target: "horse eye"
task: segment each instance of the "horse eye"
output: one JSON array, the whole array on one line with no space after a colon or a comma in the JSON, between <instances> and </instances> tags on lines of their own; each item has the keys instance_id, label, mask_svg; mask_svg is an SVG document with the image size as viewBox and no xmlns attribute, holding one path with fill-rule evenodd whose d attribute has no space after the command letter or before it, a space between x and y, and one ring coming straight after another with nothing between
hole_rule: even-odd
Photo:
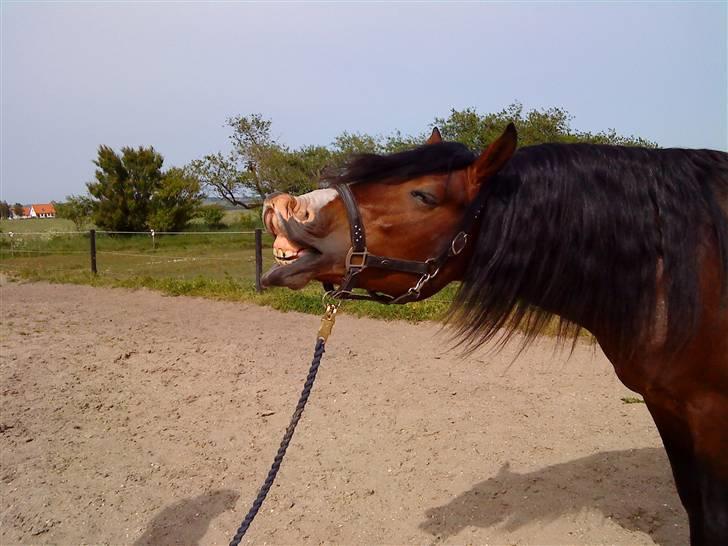
<instances>
[{"instance_id":1,"label":"horse eye","mask_svg":"<svg viewBox=\"0 0 728 546\"><path fill-rule=\"evenodd\" d=\"M433 195L423 191L418 190L414 190L410 193L414 198L429 206L433 206L437 205L437 199Z\"/></svg>"}]
</instances>

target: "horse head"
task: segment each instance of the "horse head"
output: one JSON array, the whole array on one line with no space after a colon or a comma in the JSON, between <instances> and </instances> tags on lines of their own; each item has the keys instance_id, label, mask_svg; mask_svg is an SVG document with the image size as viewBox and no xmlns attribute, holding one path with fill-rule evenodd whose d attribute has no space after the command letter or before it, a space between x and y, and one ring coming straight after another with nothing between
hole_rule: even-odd
<instances>
[{"instance_id":1,"label":"horse head","mask_svg":"<svg viewBox=\"0 0 728 546\"><path fill-rule=\"evenodd\" d=\"M464 217L484 184L506 164L516 149L517 133L510 123L506 130L477 157L460 143L443 142L438 130L434 129L426 144L416 149L389 155L366 154L354 157L339 174L326 180L328 187L297 196L281 193L270 196L264 201L263 218L267 230L275 236L273 251L277 264L262 278L264 285L299 289L312 281L340 284L346 276L355 234L351 222L351 214L336 187L346 184L358 210L362 232L366 234L366 253L398 262L426 263L435 256L442 256L453 244ZM421 272L382 267L366 267L357 276L356 287L384 293L395 298L404 294L422 277ZM466 262L467 252L456 252L444 262L421 293L422 298L430 296L461 275Z\"/></svg>"}]
</instances>

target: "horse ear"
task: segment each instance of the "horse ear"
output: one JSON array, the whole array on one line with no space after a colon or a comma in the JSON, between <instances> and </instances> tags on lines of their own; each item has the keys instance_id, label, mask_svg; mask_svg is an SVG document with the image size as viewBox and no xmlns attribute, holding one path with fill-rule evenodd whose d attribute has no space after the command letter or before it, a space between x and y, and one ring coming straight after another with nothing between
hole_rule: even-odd
<instances>
[{"instance_id":1,"label":"horse ear","mask_svg":"<svg viewBox=\"0 0 728 546\"><path fill-rule=\"evenodd\" d=\"M432 131L431 135L427 140L425 144L427 145L436 144L442 142L442 137L440 132L438 128L434 127Z\"/></svg>"},{"instance_id":2,"label":"horse ear","mask_svg":"<svg viewBox=\"0 0 728 546\"><path fill-rule=\"evenodd\" d=\"M473 175L472 179L477 185L497 173L508 161L516 150L517 144L517 132L513 123L509 123L500 137L490 144L488 147L472 165Z\"/></svg>"}]
</instances>

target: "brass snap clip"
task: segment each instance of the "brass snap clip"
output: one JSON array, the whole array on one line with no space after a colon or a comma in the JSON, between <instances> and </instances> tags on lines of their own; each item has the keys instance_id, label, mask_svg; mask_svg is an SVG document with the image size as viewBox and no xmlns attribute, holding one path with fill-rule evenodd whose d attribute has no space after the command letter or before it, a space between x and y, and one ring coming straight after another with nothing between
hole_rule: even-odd
<instances>
[{"instance_id":1,"label":"brass snap clip","mask_svg":"<svg viewBox=\"0 0 728 546\"><path fill-rule=\"evenodd\" d=\"M323 316L322 316L317 338L326 342L332 331L335 321L339 305L337 304L330 303L326 305L326 309Z\"/></svg>"}]
</instances>

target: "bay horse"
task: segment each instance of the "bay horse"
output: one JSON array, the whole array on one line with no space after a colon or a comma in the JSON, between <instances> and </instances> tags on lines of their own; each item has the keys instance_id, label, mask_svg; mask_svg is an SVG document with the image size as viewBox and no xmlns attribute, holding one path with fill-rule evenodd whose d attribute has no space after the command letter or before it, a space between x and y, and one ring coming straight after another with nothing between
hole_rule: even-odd
<instances>
[{"instance_id":1,"label":"bay horse","mask_svg":"<svg viewBox=\"0 0 728 546\"><path fill-rule=\"evenodd\" d=\"M660 149L584 144L547 144L517 148L517 130L511 125L478 156L459 143L444 142L436 128L424 146L390 155L365 154L353 157L343 169L323 180L325 187L298 197L280 193L265 200L263 214L266 227L275 236L274 253L277 263L263 278L263 283L297 289L316 279L333 288L333 295L399 303L427 298L454 280L461 282L447 318L467 352L490 340L504 342L519 330L528 343L558 316L558 337L575 342L580 329L587 329L600 345L624 385L641 394L661 436L670 461L678 494L687 512L692 545L728 545L728 153L710 150Z\"/></svg>"}]
</instances>

